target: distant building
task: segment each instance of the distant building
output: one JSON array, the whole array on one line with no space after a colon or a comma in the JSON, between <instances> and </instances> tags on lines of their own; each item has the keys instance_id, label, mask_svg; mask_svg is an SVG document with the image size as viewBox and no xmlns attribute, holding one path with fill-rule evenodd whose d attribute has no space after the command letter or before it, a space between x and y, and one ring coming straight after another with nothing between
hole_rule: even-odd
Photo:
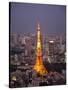
<instances>
[{"instance_id":1,"label":"distant building","mask_svg":"<svg viewBox=\"0 0 68 90\"><path fill-rule=\"evenodd\" d=\"M10 39L11 43L10 41L10 46L13 47L18 44L16 43L18 42L17 39L17 34L13 33L11 33L10 35Z\"/></svg>"},{"instance_id":2,"label":"distant building","mask_svg":"<svg viewBox=\"0 0 68 90\"><path fill-rule=\"evenodd\" d=\"M50 56L54 56L54 41L49 41L49 54Z\"/></svg>"},{"instance_id":3,"label":"distant building","mask_svg":"<svg viewBox=\"0 0 68 90\"><path fill-rule=\"evenodd\" d=\"M25 37L26 47L28 55L31 56L31 52L32 46L31 37L27 37L29 36Z\"/></svg>"}]
</instances>

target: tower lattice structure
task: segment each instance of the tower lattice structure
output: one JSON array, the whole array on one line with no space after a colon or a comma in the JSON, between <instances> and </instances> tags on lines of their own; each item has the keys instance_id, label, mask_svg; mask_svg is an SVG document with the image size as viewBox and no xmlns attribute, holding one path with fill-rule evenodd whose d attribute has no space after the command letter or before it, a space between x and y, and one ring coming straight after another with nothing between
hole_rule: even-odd
<instances>
[{"instance_id":1,"label":"tower lattice structure","mask_svg":"<svg viewBox=\"0 0 68 90\"><path fill-rule=\"evenodd\" d=\"M36 53L36 57L35 64L33 68L35 71L41 75L43 75L47 73L46 67L45 69L43 62L42 53L41 38L40 27L40 23L38 19L37 32L37 40Z\"/></svg>"}]
</instances>

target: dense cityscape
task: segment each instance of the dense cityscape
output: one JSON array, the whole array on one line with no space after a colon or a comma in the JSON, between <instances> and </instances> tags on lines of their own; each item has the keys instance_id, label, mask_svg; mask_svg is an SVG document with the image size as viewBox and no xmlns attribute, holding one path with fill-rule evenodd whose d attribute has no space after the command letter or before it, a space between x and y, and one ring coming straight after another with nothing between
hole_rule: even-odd
<instances>
[{"instance_id":1,"label":"dense cityscape","mask_svg":"<svg viewBox=\"0 0 68 90\"><path fill-rule=\"evenodd\" d=\"M41 35L42 51L42 55L43 61L42 61L44 65L48 72L49 73L47 73L43 75L41 75L34 70L33 67L35 63L36 57L36 48L37 40L37 36L36 34L24 33L11 33L10 36L10 66L9 70L10 72L10 76L9 80L10 80L9 84L11 88L20 87L26 87L41 86L58 85L62 85L66 84L66 39L65 35L61 35L49 34L45 34Z\"/></svg>"},{"instance_id":2,"label":"dense cityscape","mask_svg":"<svg viewBox=\"0 0 68 90\"><path fill-rule=\"evenodd\" d=\"M9 42L10 40L9 47L9 86L10 88L27 87L46 86L63 85L67 84L66 83L66 6L64 5L60 5L42 4L28 3L10 2L9 5L9 21L10 37Z\"/></svg>"}]
</instances>

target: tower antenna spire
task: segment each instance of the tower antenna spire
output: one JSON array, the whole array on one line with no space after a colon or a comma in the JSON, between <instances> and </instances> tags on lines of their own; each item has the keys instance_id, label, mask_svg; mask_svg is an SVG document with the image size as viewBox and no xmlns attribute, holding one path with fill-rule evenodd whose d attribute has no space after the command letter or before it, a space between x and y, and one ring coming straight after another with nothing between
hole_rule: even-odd
<instances>
[{"instance_id":1,"label":"tower antenna spire","mask_svg":"<svg viewBox=\"0 0 68 90\"><path fill-rule=\"evenodd\" d=\"M40 30L40 18L38 16L38 24L37 29Z\"/></svg>"}]
</instances>

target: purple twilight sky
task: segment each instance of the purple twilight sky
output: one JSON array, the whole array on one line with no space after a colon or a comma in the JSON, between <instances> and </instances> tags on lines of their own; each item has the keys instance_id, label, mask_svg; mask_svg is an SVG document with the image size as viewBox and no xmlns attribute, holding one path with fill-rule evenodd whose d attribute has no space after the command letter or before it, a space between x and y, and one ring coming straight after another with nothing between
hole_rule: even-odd
<instances>
[{"instance_id":1,"label":"purple twilight sky","mask_svg":"<svg viewBox=\"0 0 68 90\"><path fill-rule=\"evenodd\" d=\"M41 4L37 4L23 3L11 2L10 16L11 28L11 32L24 33L22 32L27 33L25 32L30 33L34 33L36 32L38 17L40 18L40 22L41 32L46 33L52 34L53 33L59 34L61 33L65 34L66 30L66 6L60 5L55 5Z\"/></svg>"}]
</instances>

